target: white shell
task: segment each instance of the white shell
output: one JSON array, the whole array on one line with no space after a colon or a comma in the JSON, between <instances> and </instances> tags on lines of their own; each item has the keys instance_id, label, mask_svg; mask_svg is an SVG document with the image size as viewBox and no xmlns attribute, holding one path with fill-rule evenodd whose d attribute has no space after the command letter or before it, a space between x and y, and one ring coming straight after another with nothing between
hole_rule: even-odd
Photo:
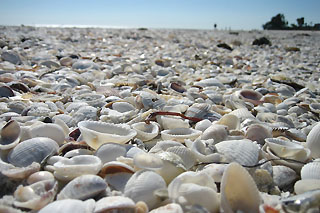
<instances>
[{"instance_id":1,"label":"white shell","mask_svg":"<svg viewBox=\"0 0 320 213\"><path fill-rule=\"evenodd\" d=\"M150 213L183 213L183 209L182 208L179 204L175 203L170 203L164 206L159 207L150 211Z\"/></svg>"},{"instance_id":2,"label":"white shell","mask_svg":"<svg viewBox=\"0 0 320 213\"><path fill-rule=\"evenodd\" d=\"M138 167L138 168L145 169L149 169L154 170L162 168L164 165L164 163L160 157L154 154L150 153L137 153L133 158L134 165Z\"/></svg>"},{"instance_id":3,"label":"white shell","mask_svg":"<svg viewBox=\"0 0 320 213\"><path fill-rule=\"evenodd\" d=\"M207 148L202 140L201 140L198 139L193 142L191 142L191 150L198 161L203 163L216 162L220 161L220 155L219 153L215 153L209 148Z\"/></svg>"},{"instance_id":4,"label":"white shell","mask_svg":"<svg viewBox=\"0 0 320 213\"><path fill-rule=\"evenodd\" d=\"M311 156L314 158L320 158L320 123L319 123L313 127L307 136L306 145L311 151Z\"/></svg>"},{"instance_id":5,"label":"white shell","mask_svg":"<svg viewBox=\"0 0 320 213\"><path fill-rule=\"evenodd\" d=\"M91 198L92 198L107 188L107 185L105 181L100 177L96 175L82 175L78 177L69 182L60 192L57 196L57 200L68 199L74 199L85 200Z\"/></svg>"},{"instance_id":6,"label":"white shell","mask_svg":"<svg viewBox=\"0 0 320 213\"><path fill-rule=\"evenodd\" d=\"M5 150L10 149L14 147L19 143L20 137L19 138L21 131L20 126L18 122L13 120L11 120L3 127L2 128L0 134L1 138L0 139L0 150Z\"/></svg>"},{"instance_id":7,"label":"white shell","mask_svg":"<svg viewBox=\"0 0 320 213\"><path fill-rule=\"evenodd\" d=\"M204 173L200 173L189 171L183 173L178 176L169 184L168 189L169 198L170 198L184 206L187 205L193 205L197 204L206 208L210 212L218 212L219 208L219 202L216 190L217 188L214 181L211 177Z\"/></svg>"},{"instance_id":8,"label":"white shell","mask_svg":"<svg viewBox=\"0 0 320 213\"><path fill-rule=\"evenodd\" d=\"M182 158L183 164L187 170L188 170L196 164L196 158L193 152L188 148L184 146L174 146L176 147L171 147L166 150L167 152L171 152L176 154Z\"/></svg>"},{"instance_id":9,"label":"white shell","mask_svg":"<svg viewBox=\"0 0 320 213\"><path fill-rule=\"evenodd\" d=\"M14 205L20 207L36 210L38 210L42 208L49 203L52 202L56 194L58 189L58 185L56 181L53 179L49 180L46 180L38 182L35 183L31 185L25 186L20 185L16 190L14 193L14 196L16 200L14 201Z\"/></svg>"},{"instance_id":10,"label":"white shell","mask_svg":"<svg viewBox=\"0 0 320 213\"><path fill-rule=\"evenodd\" d=\"M157 142L155 146L154 146L150 149L149 153L155 153L165 151L169 148L171 147L178 146L182 146L184 145L176 141L170 140L164 140L162 141Z\"/></svg>"},{"instance_id":11,"label":"white shell","mask_svg":"<svg viewBox=\"0 0 320 213\"><path fill-rule=\"evenodd\" d=\"M46 206L39 211L38 213L43 213L62 212L70 212L85 213L89 213L93 212L95 205L95 201L92 199L91 199L84 201L72 199L67 199L63 200L58 200L51 203Z\"/></svg>"},{"instance_id":12,"label":"white shell","mask_svg":"<svg viewBox=\"0 0 320 213\"><path fill-rule=\"evenodd\" d=\"M150 122L150 124L146 124L145 122L139 122L131 125L133 129L137 132L137 138L143 141L148 141L156 137L159 133L159 126L154 122Z\"/></svg>"},{"instance_id":13,"label":"white shell","mask_svg":"<svg viewBox=\"0 0 320 213\"><path fill-rule=\"evenodd\" d=\"M204 131L209 127L210 127L212 123L211 121L207 119L204 119L196 123L195 128L197 130L199 130L203 132Z\"/></svg>"},{"instance_id":14,"label":"white shell","mask_svg":"<svg viewBox=\"0 0 320 213\"><path fill-rule=\"evenodd\" d=\"M106 144L102 144L97 150L96 149L95 156L99 157L102 162L102 164L104 164L108 162L116 160L116 158L121 156L125 156L126 152L127 152L125 146L121 144L115 143L104 143Z\"/></svg>"},{"instance_id":15,"label":"white shell","mask_svg":"<svg viewBox=\"0 0 320 213\"><path fill-rule=\"evenodd\" d=\"M122 124L115 124L107 123L96 121L82 121L78 123L78 126L84 139L88 145L94 149L98 149L102 144L110 142L118 143L123 144L127 142L137 135L136 131L131 129L128 125Z\"/></svg>"},{"instance_id":16,"label":"white shell","mask_svg":"<svg viewBox=\"0 0 320 213\"><path fill-rule=\"evenodd\" d=\"M82 156L77 156L70 158L72 159L65 158L61 160L60 160L53 165L55 170L54 175L57 178L61 180L70 180L75 178L84 174L97 174L100 170L102 166L101 160L98 157L90 155L80 155Z\"/></svg>"},{"instance_id":17,"label":"white shell","mask_svg":"<svg viewBox=\"0 0 320 213\"><path fill-rule=\"evenodd\" d=\"M38 137L45 137L53 139L58 145L62 145L65 139L65 133L62 127L57 124L51 123L43 123L41 124L37 124L33 127L31 127L30 132L30 134L31 138Z\"/></svg>"},{"instance_id":18,"label":"white shell","mask_svg":"<svg viewBox=\"0 0 320 213\"><path fill-rule=\"evenodd\" d=\"M217 123L218 124L224 125L228 127L228 130L238 130L240 127L240 120L236 115L230 114L226 114L222 116Z\"/></svg>"},{"instance_id":19,"label":"white shell","mask_svg":"<svg viewBox=\"0 0 320 213\"><path fill-rule=\"evenodd\" d=\"M94 213L107 212L135 212L135 202L131 199L127 197L119 196L110 196L108 197L104 197L97 201L95 206Z\"/></svg>"},{"instance_id":20,"label":"white shell","mask_svg":"<svg viewBox=\"0 0 320 213\"><path fill-rule=\"evenodd\" d=\"M228 135L228 128L227 126L214 123L215 124L213 124L205 130L201 136L201 139L205 140L212 139L214 140L214 143L217 143L226 139Z\"/></svg>"},{"instance_id":21,"label":"white shell","mask_svg":"<svg viewBox=\"0 0 320 213\"><path fill-rule=\"evenodd\" d=\"M140 201L144 201L148 206L150 210L151 209L155 207L160 202L160 198L159 198L153 193L157 190L160 189L164 189L166 188L166 184L162 177L158 174L152 171L144 170L143 170L136 172L128 181L124 190L124 194L125 196L130 198L136 202Z\"/></svg>"},{"instance_id":22,"label":"white shell","mask_svg":"<svg viewBox=\"0 0 320 213\"><path fill-rule=\"evenodd\" d=\"M203 172L207 174L215 180L213 181L220 183L222 179L223 174L225 170L228 165L229 164L219 164L211 163L213 164L206 165L201 172Z\"/></svg>"},{"instance_id":23,"label":"white shell","mask_svg":"<svg viewBox=\"0 0 320 213\"><path fill-rule=\"evenodd\" d=\"M45 180L54 179L54 177L52 173L47 171L38 171L40 172L36 172L32 174L28 177L27 182L28 184L32 184L37 182Z\"/></svg>"},{"instance_id":24,"label":"white shell","mask_svg":"<svg viewBox=\"0 0 320 213\"><path fill-rule=\"evenodd\" d=\"M320 159L318 159L312 162L308 163L302 167L301 172L301 178L302 180L307 179L320 179Z\"/></svg>"},{"instance_id":25,"label":"white shell","mask_svg":"<svg viewBox=\"0 0 320 213\"><path fill-rule=\"evenodd\" d=\"M244 140L235 140L223 141L219 143L215 144L217 151L225 156L227 161L231 162L235 161L242 165L250 166L251 165L255 165L258 161L259 154L259 150L258 146L251 141L246 139L242 139Z\"/></svg>"},{"instance_id":26,"label":"white shell","mask_svg":"<svg viewBox=\"0 0 320 213\"><path fill-rule=\"evenodd\" d=\"M234 110L233 111L229 113L229 114L237 116L240 120L241 122L245 120L246 119L255 119L255 117L249 112L247 108L242 108Z\"/></svg>"},{"instance_id":27,"label":"white shell","mask_svg":"<svg viewBox=\"0 0 320 213\"><path fill-rule=\"evenodd\" d=\"M161 131L161 138L164 140L172 140L176 141L181 142L183 143L185 139L188 139L193 140L199 137L202 133L201 131L189 128L174 128L176 129L165 130Z\"/></svg>"},{"instance_id":28,"label":"white shell","mask_svg":"<svg viewBox=\"0 0 320 213\"><path fill-rule=\"evenodd\" d=\"M257 187L253 179L247 171L247 170L237 163L233 162L234 163L229 164L224 173L222 178L221 185L221 207L223 211L228 213L231 212L235 212L239 211L244 212L250 212L254 213L259 212L260 198L259 192Z\"/></svg>"},{"instance_id":29,"label":"white shell","mask_svg":"<svg viewBox=\"0 0 320 213\"><path fill-rule=\"evenodd\" d=\"M296 182L294 186L294 192L297 194L301 194L310 191L315 190L319 190L320 188L320 179L304 179Z\"/></svg>"},{"instance_id":30,"label":"white shell","mask_svg":"<svg viewBox=\"0 0 320 213\"><path fill-rule=\"evenodd\" d=\"M157 116L157 122L161 125L162 129L169 130L167 129L184 128L188 128L190 127L189 122L188 120L184 120L178 117L174 116Z\"/></svg>"}]
</instances>

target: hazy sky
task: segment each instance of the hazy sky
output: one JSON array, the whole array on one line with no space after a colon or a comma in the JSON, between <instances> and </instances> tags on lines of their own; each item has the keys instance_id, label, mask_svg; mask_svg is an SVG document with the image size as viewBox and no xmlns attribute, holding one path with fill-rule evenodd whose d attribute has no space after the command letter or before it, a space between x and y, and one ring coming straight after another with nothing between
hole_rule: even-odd
<instances>
[{"instance_id":1,"label":"hazy sky","mask_svg":"<svg viewBox=\"0 0 320 213\"><path fill-rule=\"evenodd\" d=\"M68 0L0 0L0 25L99 25L113 27L138 27L161 28L183 28L206 29L212 29L215 22L219 29L242 29L246 30L255 29L262 29L261 25L268 21L274 16L279 13L283 13L289 24L296 23L297 18L304 17L307 23L320 23L320 0L156 0Z\"/></svg>"}]
</instances>

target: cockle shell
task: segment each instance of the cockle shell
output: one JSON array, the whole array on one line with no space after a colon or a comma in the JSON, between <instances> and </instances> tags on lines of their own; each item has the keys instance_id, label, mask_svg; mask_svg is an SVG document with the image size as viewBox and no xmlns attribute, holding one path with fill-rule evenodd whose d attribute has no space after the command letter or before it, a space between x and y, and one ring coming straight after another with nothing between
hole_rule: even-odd
<instances>
[{"instance_id":1,"label":"cockle shell","mask_svg":"<svg viewBox=\"0 0 320 213\"><path fill-rule=\"evenodd\" d=\"M84 174L97 174L100 170L102 166L101 160L98 157L90 155L79 155L81 156L77 156L70 158L72 159L64 158L62 159L57 162L53 164L55 170L54 175L57 178L61 180L70 180L76 177L80 176Z\"/></svg>"},{"instance_id":2,"label":"cockle shell","mask_svg":"<svg viewBox=\"0 0 320 213\"><path fill-rule=\"evenodd\" d=\"M53 154L57 153L58 149L59 148L57 143L53 140L49 138L41 137L37 137L27 140L26 140L20 143L9 152L8 157L8 161L12 164L19 167L24 167L29 165L33 162L36 162L41 163L44 159Z\"/></svg>"},{"instance_id":3,"label":"cockle shell","mask_svg":"<svg viewBox=\"0 0 320 213\"><path fill-rule=\"evenodd\" d=\"M176 154L176 155L180 156L183 162L184 167L188 170L196 164L196 158L193 152L188 148L184 146L174 146L176 147L171 147L166 150L167 152L171 152Z\"/></svg>"},{"instance_id":4,"label":"cockle shell","mask_svg":"<svg viewBox=\"0 0 320 213\"><path fill-rule=\"evenodd\" d=\"M16 121L12 120L8 122L2 128L0 134L1 138L0 139L0 150L4 150L13 148L14 147L18 144L20 139L19 137L21 132L19 123Z\"/></svg>"},{"instance_id":5,"label":"cockle shell","mask_svg":"<svg viewBox=\"0 0 320 213\"><path fill-rule=\"evenodd\" d=\"M320 122L313 127L307 136L306 145L311 151L311 156L314 158L320 158Z\"/></svg>"},{"instance_id":6,"label":"cockle shell","mask_svg":"<svg viewBox=\"0 0 320 213\"><path fill-rule=\"evenodd\" d=\"M127 197L119 196L110 196L108 197L104 197L97 201L95 206L94 213L113 212L135 212L135 207L136 209L135 203L133 200Z\"/></svg>"},{"instance_id":7,"label":"cockle shell","mask_svg":"<svg viewBox=\"0 0 320 213\"><path fill-rule=\"evenodd\" d=\"M39 213L43 213L62 212L71 212L84 213L88 213L93 212L93 211L95 207L95 202L93 199L89 199L85 201L78 200L74 199L66 199L62 200L58 200L51 203L46 206L39 211Z\"/></svg>"},{"instance_id":8,"label":"cockle shell","mask_svg":"<svg viewBox=\"0 0 320 213\"><path fill-rule=\"evenodd\" d=\"M202 133L201 131L190 128L174 128L176 129L165 130L161 131L161 138L164 140L172 140L177 141L183 143L185 139L188 139L193 140L199 137Z\"/></svg>"},{"instance_id":9,"label":"cockle shell","mask_svg":"<svg viewBox=\"0 0 320 213\"><path fill-rule=\"evenodd\" d=\"M165 151L169 148L171 147L178 146L182 146L184 145L176 141L170 140L163 140L158 142L157 142L155 146L152 147L149 151L149 153L155 153Z\"/></svg>"},{"instance_id":10,"label":"cockle shell","mask_svg":"<svg viewBox=\"0 0 320 213\"><path fill-rule=\"evenodd\" d=\"M258 146L251 141L246 139L242 139L244 140L235 140L223 141L219 143L215 144L215 146L218 152L219 153L223 154L227 161L228 162L236 162L242 165L249 166L255 165L258 161L259 154L260 152Z\"/></svg>"},{"instance_id":11,"label":"cockle shell","mask_svg":"<svg viewBox=\"0 0 320 213\"><path fill-rule=\"evenodd\" d=\"M159 133L159 126L154 122L150 122L150 124L146 124L145 122L140 122L136 123L131 125L131 126L137 133L136 139L137 138L143 141L148 141L156 137Z\"/></svg>"},{"instance_id":12,"label":"cockle shell","mask_svg":"<svg viewBox=\"0 0 320 213\"><path fill-rule=\"evenodd\" d=\"M229 113L229 114L237 116L240 120L242 122L247 119L255 119L255 118L250 111L246 108L238 108L240 109L236 109Z\"/></svg>"},{"instance_id":13,"label":"cockle shell","mask_svg":"<svg viewBox=\"0 0 320 213\"><path fill-rule=\"evenodd\" d=\"M302 167L301 172L301 178L302 180L307 179L320 179L320 159L317 159L312 162L306 164Z\"/></svg>"},{"instance_id":14,"label":"cockle shell","mask_svg":"<svg viewBox=\"0 0 320 213\"><path fill-rule=\"evenodd\" d=\"M216 190L217 188L214 181L211 177L204 173L200 173L190 171L182 173L178 176L169 184L168 189L168 193L170 198L184 206L187 205L198 205L202 206L211 212L218 212L219 208L219 202Z\"/></svg>"},{"instance_id":15,"label":"cockle shell","mask_svg":"<svg viewBox=\"0 0 320 213\"><path fill-rule=\"evenodd\" d=\"M27 186L24 186L20 185L16 190L14 193L15 201L14 200L14 205L20 207L36 210L38 210L42 208L49 203L52 202L56 194L58 189L58 185L56 181L53 179L49 180L46 180L38 182L35 183Z\"/></svg>"},{"instance_id":16,"label":"cockle shell","mask_svg":"<svg viewBox=\"0 0 320 213\"><path fill-rule=\"evenodd\" d=\"M68 199L74 199L85 200L91 198L92 198L103 191L107 188L107 183L100 177L96 175L82 175L78 177L77 177L71 181L65 186L64 187L57 196L57 200Z\"/></svg>"},{"instance_id":17,"label":"cockle shell","mask_svg":"<svg viewBox=\"0 0 320 213\"><path fill-rule=\"evenodd\" d=\"M155 195L154 192L159 189L164 189L166 188L166 184L162 177L158 174L152 171L145 170L141 170L133 174L125 186L124 193L125 196L131 198L134 202L143 201L148 205L149 209L153 209L160 202L160 198Z\"/></svg>"},{"instance_id":18,"label":"cockle shell","mask_svg":"<svg viewBox=\"0 0 320 213\"><path fill-rule=\"evenodd\" d=\"M240 211L243 212L250 212L254 213L259 212L260 198L259 192L257 187L254 181L248 172L242 166L235 162L229 164L224 172L221 183L221 208L224 212L228 213Z\"/></svg>"},{"instance_id":19,"label":"cockle shell","mask_svg":"<svg viewBox=\"0 0 320 213\"><path fill-rule=\"evenodd\" d=\"M204 103L196 103L194 104L188 108L185 114L185 116L192 117L201 118L199 119L205 118L205 114L206 116L209 112L211 107L210 104Z\"/></svg>"},{"instance_id":20,"label":"cockle shell","mask_svg":"<svg viewBox=\"0 0 320 213\"><path fill-rule=\"evenodd\" d=\"M115 124L107 123L96 121L82 121L78 123L78 126L84 139L88 145L94 149L98 149L102 144L110 142L118 143L123 144L127 142L136 136L137 132L129 127L128 125L122 124Z\"/></svg>"}]
</instances>

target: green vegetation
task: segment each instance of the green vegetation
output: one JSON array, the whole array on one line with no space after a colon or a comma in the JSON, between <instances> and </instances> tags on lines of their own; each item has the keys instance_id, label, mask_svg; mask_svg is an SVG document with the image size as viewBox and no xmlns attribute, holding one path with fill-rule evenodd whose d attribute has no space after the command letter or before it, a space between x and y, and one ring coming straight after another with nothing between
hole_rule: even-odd
<instances>
[{"instance_id":1,"label":"green vegetation","mask_svg":"<svg viewBox=\"0 0 320 213\"><path fill-rule=\"evenodd\" d=\"M279 13L276 16L272 17L270 21L262 25L263 29L266 30L320 30L320 24L314 24L313 26L311 22L309 26L304 20L304 17L299 18L295 19L297 20L297 25L295 24L288 25L288 20L287 22L284 15Z\"/></svg>"}]
</instances>

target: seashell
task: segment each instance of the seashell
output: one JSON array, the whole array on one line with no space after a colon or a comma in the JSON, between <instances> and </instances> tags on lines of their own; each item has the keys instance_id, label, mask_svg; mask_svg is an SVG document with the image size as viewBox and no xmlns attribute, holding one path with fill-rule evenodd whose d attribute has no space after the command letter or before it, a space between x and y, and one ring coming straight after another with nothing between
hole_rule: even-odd
<instances>
[{"instance_id":1,"label":"seashell","mask_svg":"<svg viewBox=\"0 0 320 213\"><path fill-rule=\"evenodd\" d=\"M309 107L311 111L316 113L320 113L320 103L312 103L308 105L310 106Z\"/></svg>"},{"instance_id":2,"label":"seashell","mask_svg":"<svg viewBox=\"0 0 320 213\"><path fill-rule=\"evenodd\" d=\"M86 149L75 149L70 151L69 151L64 155L63 156L63 157L68 158L75 157L73 156L86 155L91 155L94 153L90 150Z\"/></svg>"},{"instance_id":3,"label":"seashell","mask_svg":"<svg viewBox=\"0 0 320 213\"><path fill-rule=\"evenodd\" d=\"M243 89L239 91L236 91L239 93L237 94L239 98L247 102L249 102L255 105L255 106L264 103L261 100L263 96L260 92L254 90L248 89Z\"/></svg>"},{"instance_id":4,"label":"seashell","mask_svg":"<svg viewBox=\"0 0 320 213\"><path fill-rule=\"evenodd\" d=\"M159 126L154 122L150 122L150 124L146 124L145 122L139 122L131 125L132 129L136 131L137 133L136 138L137 138L143 141L148 141L156 137L159 133Z\"/></svg>"},{"instance_id":5,"label":"seashell","mask_svg":"<svg viewBox=\"0 0 320 213\"><path fill-rule=\"evenodd\" d=\"M301 178L302 180L307 179L320 179L320 159L317 159L312 162L306 164L302 167L301 172Z\"/></svg>"},{"instance_id":6,"label":"seashell","mask_svg":"<svg viewBox=\"0 0 320 213\"><path fill-rule=\"evenodd\" d=\"M227 126L214 123L209 127L202 133L201 138L203 140L213 139L215 144L226 139L228 135L228 128Z\"/></svg>"},{"instance_id":7,"label":"seashell","mask_svg":"<svg viewBox=\"0 0 320 213\"><path fill-rule=\"evenodd\" d=\"M36 138L29 139L24 141L20 143L9 152L8 157L8 161L12 164L19 167L25 167L35 162L41 163L44 160L49 156L53 155L53 154L57 153L58 149L59 148L57 143L53 140L49 138L41 137L34 137Z\"/></svg>"},{"instance_id":8,"label":"seashell","mask_svg":"<svg viewBox=\"0 0 320 213\"><path fill-rule=\"evenodd\" d=\"M96 107L101 107L106 104L105 97L103 94L93 93L83 93L85 94L78 95L74 97L73 101L76 102L84 102L91 106Z\"/></svg>"},{"instance_id":9,"label":"seashell","mask_svg":"<svg viewBox=\"0 0 320 213\"><path fill-rule=\"evenodd\" d=\"M205 130L209 127L210 127L212 123L211 121L207 119L204 119L196 123L195 128L197 130L199 130L203 132Z\"/></svg>"},{"instance_id":10,"label":"seashell","mask_svg":"<svg viewBox=\"0 0 320 213\"><path fill-rule=\"evenodd\" d=\"M276 122L277 118L277 114L276 113L268 112L259 112L256 117L259 121L264 122L272 123Z\"/></svg>"},{"instance_id":11,"label":"seashell","mask_svg":"<svg viewBox=\"0 0 320 213\"><path fill-rule=\"evenodd\" d=\"M213 111L214 111L222 115L224 115L230 113L232 110L222 105L212 105L211 107Z\"/></svg>"},{"instance_id":12,"label":"seashell","mask_svg":"<svg viewBox=\"0 0 320 213\"><path fill-rule=\"evenodd\" d=\"M240 120L242 122L247 119L255 119L255 117L249 112L247 108L238 108L240 109L236 109L229 113L229 114L237 116Z\"/></svg>"},{"instance_id":13,"label":"seashell","mask_svg":"<svg viewBox=\"0 0 320 213\"><path fill-rule=\"evenodd\" d=\"M167 129L184 128L188 128L190 127L189 122L188 120L184 120L180 118L172 116L156 116L158 122L162 128L163 129Z\"/></svg>"},{"instance_id":14,"label":"seashell","mask_svg":"<svg viewBox=\"0 0 320 213\"><path fill-rule=\"evenodd\" d=\"M131 199L127 197L119 196L110 196L108 197L104 197L97 201L95 206L94 213L113 212L135 212L135 208L136 208L135 202Z\"/></svg>"},{"instance_id":15,"label":"seashell","mask_svg":"<svg viewBox=\"0 0 320 213\"><path fill-rule=\"evenodd\" d=\"M49 180L54 179L54 177L52 173L47 171L40 171L36 172L32 174L28 177L27 182L29 185L40 181Z\"/></svg>"},{"instance_id":16,"label":"seashell","mask_svg":"<svg viewBox=\"0 0 320 213\"><path fill-rule=\"evenodd\" d=\"M133 158L134 165L138 167L138 168L145 169L156 170L162 168L164 165L164 163L160 157L154 154L150 153L137 153Z\"/></svg>"},{"instance_id":17,"label":"seashell","mask_svg":"<svg viewBox=\"0 0 320 213\"><path fill-rule=\"evenodd\" d=\"M189 128L177 128L173 129L165 130L161 131L161 138L164 140L172 140L177 141L183 143L185 139L188 139L193 140L199 137L202 133L201 131Z\"/></svg>"},{"instance_id":18,"label":"seashell","mask_svg":"<svg viewBox=\"0 0 320 213\"><path fill-rule=\"evenodd\" d=\"M177 155L182 159L184 167L188 170L196 164L196 158L194 154L189 148L182 146L173 146L175 147L170 147L165 151L175 153Z\"/></svg>"},{"instance_id":19,"label":"seashell","mask_svg":"<svg viewBox=\"0 0 320 213\"><path fill-rule=\"evenodd\" d=\"M35 162L34 162L30 165L26 167L13 167L12 164L9 164L4 167L6 168L2 168L3 166L3 161L1 166L1 163L0 166L0 170L2 174L10 178L17 180L21 180L25 179L32 174L38 172L40 169L40 164Z\"/></svg>"},{"instance_id":20,"label":"seashell","mask_svg":"<svg viewBox=\"0 0 320 213\"><path fill-rule=\"evenodd\" d=\"M63 200L58 200L51 203L46 206L39 211L38 213L43 213L62 212L69 212L86 213L93 212L93 211L95 207L95 201L92 199L91 199L84 201L73 199L67 199Z\"/></svg>"},{"instance_id":21,"label":"seashell","mask_svg":"<svg viewBox=\"0 0 320 213\"><path fill-rule=\"evenodd\" d=\"M305 162L309 157L310 155L310 150L298 143L284 140L277 138L266 138L265 140L271 151L278 156L283 158L287 158L296 160Z\"/></svg>"},{"instance_id":22,"label":"seashell","mask_svg":"<svg viewBox=\"0 0 320 213\"><path fill-rule=\"evenodd\" d=\"M82 175L78 177L77 177L69 182L60 192L57 196L57 200L68 199L73 199L86 200L94 197L105 190L107 187L107 183L100 177L96 175Z\"/></svg>"},{"instance_id":23,"label":"seashell","mask_svg":"<svg viewBox=\"0 0 320 213\"><path fill-rule=\"evenodd\" d=\"M174 179L168 186L168 193L169 197L175 202L177 202L184 206L189 205L198 205L202 206L211 212L219 212L219 202L216 190L217 188L214 181L211 177L204 173L200 173L189 171L181 174Z\"/></svg>"},{"instance_id":24,"label":"seashell","mask_svg":"<svg viewBox=\"0 0 320 213\"><path fill-rule=\"evenodd\" d=\"M183 209L182 208L179 204L175 203L169 203L169 204L159 207L150 211L150 213L183 213Z\"/></svg>"},{"instance_id":25,"label":"seashell","mask_svg":"<svg viewBox=\"0 0 320 213\"><path fill-rule=\"evenodd\" d=\"M314 158L320 158L320 123L317 123L311 130L307 136L306 145L311 151L311 156Z\"/></svg>"},{"instance_id":26,"label":"seashell","mask_svg":"<svg viewBox=\"0 0 320 213\"><path fill-rule=\"evenodd\" d=\"M295 181L294 188L294 192L297 194L302 194L310 191L319 190L320 188L320 179L302 179L304 180L300 180L296 182Z\"/></svg>"},{"instance_id":27,"label":"seashell","mask_svg":"<svg viewBox=\"0 0 320 213\"><path fill-rule=\"evenodd\" d=\"M215 151L215 147L210 147L209 145L208 149L205 144L202 140L197 139L192 143L191 141L191 150L198 161L203 163L216 162L220 161L220 155L221 154L213 152Z\"/></svg>"},{"instance_id":28,"label":"seashell","mask_svg":"<svg viewBox=\"0 0 320 213\"><path fill-rule=\"evenodd\" d=\"M305 142L307 138L307 136L302 130L294 129L287 129L289 130L285 131L285 135L294 140L302 142Z\"/></svg>"},{"instance_id":29,"label":"seashell","mask_svg":"<svg viewBox=\"0 0 320 213\"><path fill-rule=\"evenodd\" d=\"M123 192L125 186L127 182L134 173L134 169L130 166L124 163L117 161L112 161L103 165L103 166L100 172L99 171L99 176L103 177L110 187L118 191L119 191Z\"/></svg>"},{"instance_id":30,"label":"seashell","mask_svg":"<svg viewBox=\"0 0 320 213\"><path fill-rule=\"evenodd\" d=\"M281 166L273 166L273 180L276 185L281 189L285 189L291 186L298 178L298 177L295 171L289 167L283 166L279 165Z\"/></svg>"},{"instance_id":31,"label":"seashell","mask_svg":"<svg viewBox=\"0 0 320 213\"><path fill-rule=\"evenodd\" d=\"M187 90L180 84L176 82L172 82L171 84L170 82L169 88L170 88L177 92L182 93L186 92Z\"/></svg>"},{"instance_id":32,"label":"seashell","mask_svg":"<svg viewBox=\"0 0 320 213\"><path fill-rule=\"evenodd\" d=\"M248 172L242 166L237 163L233 162L233 163L229 164L224 172L221 183L221 209L225 212L235 212L239 211L246 212L259 212L260 199L260 195L257 187L254 181Z\"/></svg>"},{"instance_id":33,"label":"seashell","mask_svg":"<svg viewBox=\"0 0 320 213\"><path fill-rule=\"evenodd\" d=\"M222 179L223 174L225 170L228 165L229 164L218 164L212 163L210 164L205 166L200 172L206 173L207 174L214 179L215 182L220 183Z\"/></svg>"},{"instance_id":34,"label":"seashell","mask_svg":"<svg viewBox=\"0 0 320 213\"><path fill-rule=\"evenodd\" d=\"M125 156L125 155L127 151L124 145L116 143L105 143L98 148L95 153L95 156L99 157L102 162L102 164L104 164L108 162L116 160L116 158L121 156Z\"/></svg>"},{"instance_id":35,"label":"seashell","mask_svg":"<svg viewBox=\"0 0 320 213\"><path fill-rule=\"evenodd\" d=\"M205 118L205 117L209 112L211 107L210 104L204 103L196 103L194 104L188 108L185 114L185 116L189 117L193 117L200 118L200 119Z\"/></svg>"},{"instance_id":36,"label":"seashell","mask_svg":"<svg viewBox=\"0 0 320 213\"><path fill-rule=\"evenodd\" d=\"M1 138L0 139L0 150L5 150L10 149L14 147L19 143L20 137L19 138L20 134L21 130L20 131L20 126L17 121L12 120L8 122L2 127L0 134Z\"/></svg>"},{"instance_id":37,"label":"seashell","mask_svg":"<svg viewBox=\"0 0 320 213\"><path fill-rule=\"evenodd\" d=\"M36 210L38 210L42 208L48 204L48 203L52 202L56 194L58 189L58 185L56 181L53 179L49 180L46 180L38 182L35 183L27 186L23 186L21 185L15 190L14 195L15 198L14 205L18 207L26 208Z\"/></svg>"},{"instance_id":38,"label":"seashell","mask_svg":"<svg viewBox=\"0 0 320 213\"><path fill-rule=\"evenodd\" d=\"M219 121L216 122L217 124L224 125L228 127L228 130L238 130L240 127L240 119L235 115L230 114L226 114L222 116L219 120Z\"/></svg>"},{"instance_id":39,"label":"seashell","mask_svg":"<svg viewBox=\"0 0 320 213\"><path fill-rule=\"evenodd\" d=\"M265 139L268 138L272 137L272 129L267 126L259 124L251 124L246 131L245 136L245 138L249 139L253 141L257 141L258 143L262 145L265 143Z\"/></svg>"},{"instance_id":40,"label":"seashell","mask_svg":"<svg viewBox=\"0 0 320 213\"><path fill-rule=\"evenodd\" d=\"M223 141L216 144L215 145L215 146L217 150L220 154L223 154L227 161L228 162L236 162L240 164L241 165L250 166L255 165L258 161L258 159L260 151L257 145L252 142L252 141L245 139L241 140L235 140Z\"/></svg>"},{"instance_id":41,"label":"seashell","mask_svg":"<svg viewBox=\"0 0 320 213\"><path fill-rule=\"evenodd\" d=\"M102 121L116 123L124 123L132 119L137 113L137 111L135 107L131 104L126 102L120 101L116 102L112 102L111 107L113 109L108 108L108 106L109 104L102 108L101 112L99 113L101 114L100 119Z\"/></svg>"},{"instance_id":42,"label":"seashell","mask_svg":"<svg viewBox=\"0 0 320 213\"><path fill-rule=\"evenodd\" d=\"M149 151L149 153L155 153L165 151L169 148L171 147L178 146L182 146L184 145L176 141L170 140L164 140L162 141L157 142L155 146L152 147Z\"/></svg>"},{"instance_id":43,"label":"seashell","mask_svg":"<svg viewBox=\"0 0 320 213\"><path fill-rule=\"evenodd\" d=\"M70 180L75 178L84 174L97 174L100 170L102 166L101 160L98 157L90 155L79 155L81 156L77 156L70 158L72 159L64 158L53 164L54 168L54 176L59 179L62 180Z\"/></svg>"},{"instance_id":44,"label":"seashell","mask_svg":"<svg viewBox=\"0 0 320 213\"><path fill-rule=\"evenodd\" d=\"M137 132L136 131L131 129L128 125L120 124L113 124L105 123L97 121L82 121L78 123L78 126L84 139L88 145L94 149L98 149L102 144L110 142L118 143L123 144L127 142L136 136Z\"/></svg>"},{"instance_id":45,"label":"seashell","mask_svg":"<svg viewBox=\"0 0 320 213\"><path fill-rule=\"evenodd\" d=\"M66 136L64 131L63 128L56 124L50 123L43 123L30 128L30 134L31 138L38 137L45 137L50 138L55 141L59 146L62 145L65 139L65 135Z\"/></svg>"},{"instance_id":46,"label":"seashell","mask_svg":"<svg viewBox=\"0 0 320 213\"><path fill-rule=\"evenodd\" d=\"M160 203L160 198L153 193L157 190L166 188L166 184L162 177L158 174L152 171L144 170L140 170L132 175L125 186L124 193L125 196L131 198L134 202L143 201L147 204L149 209L153 209L156 205Z\"/></svg>"}]
</instances>

